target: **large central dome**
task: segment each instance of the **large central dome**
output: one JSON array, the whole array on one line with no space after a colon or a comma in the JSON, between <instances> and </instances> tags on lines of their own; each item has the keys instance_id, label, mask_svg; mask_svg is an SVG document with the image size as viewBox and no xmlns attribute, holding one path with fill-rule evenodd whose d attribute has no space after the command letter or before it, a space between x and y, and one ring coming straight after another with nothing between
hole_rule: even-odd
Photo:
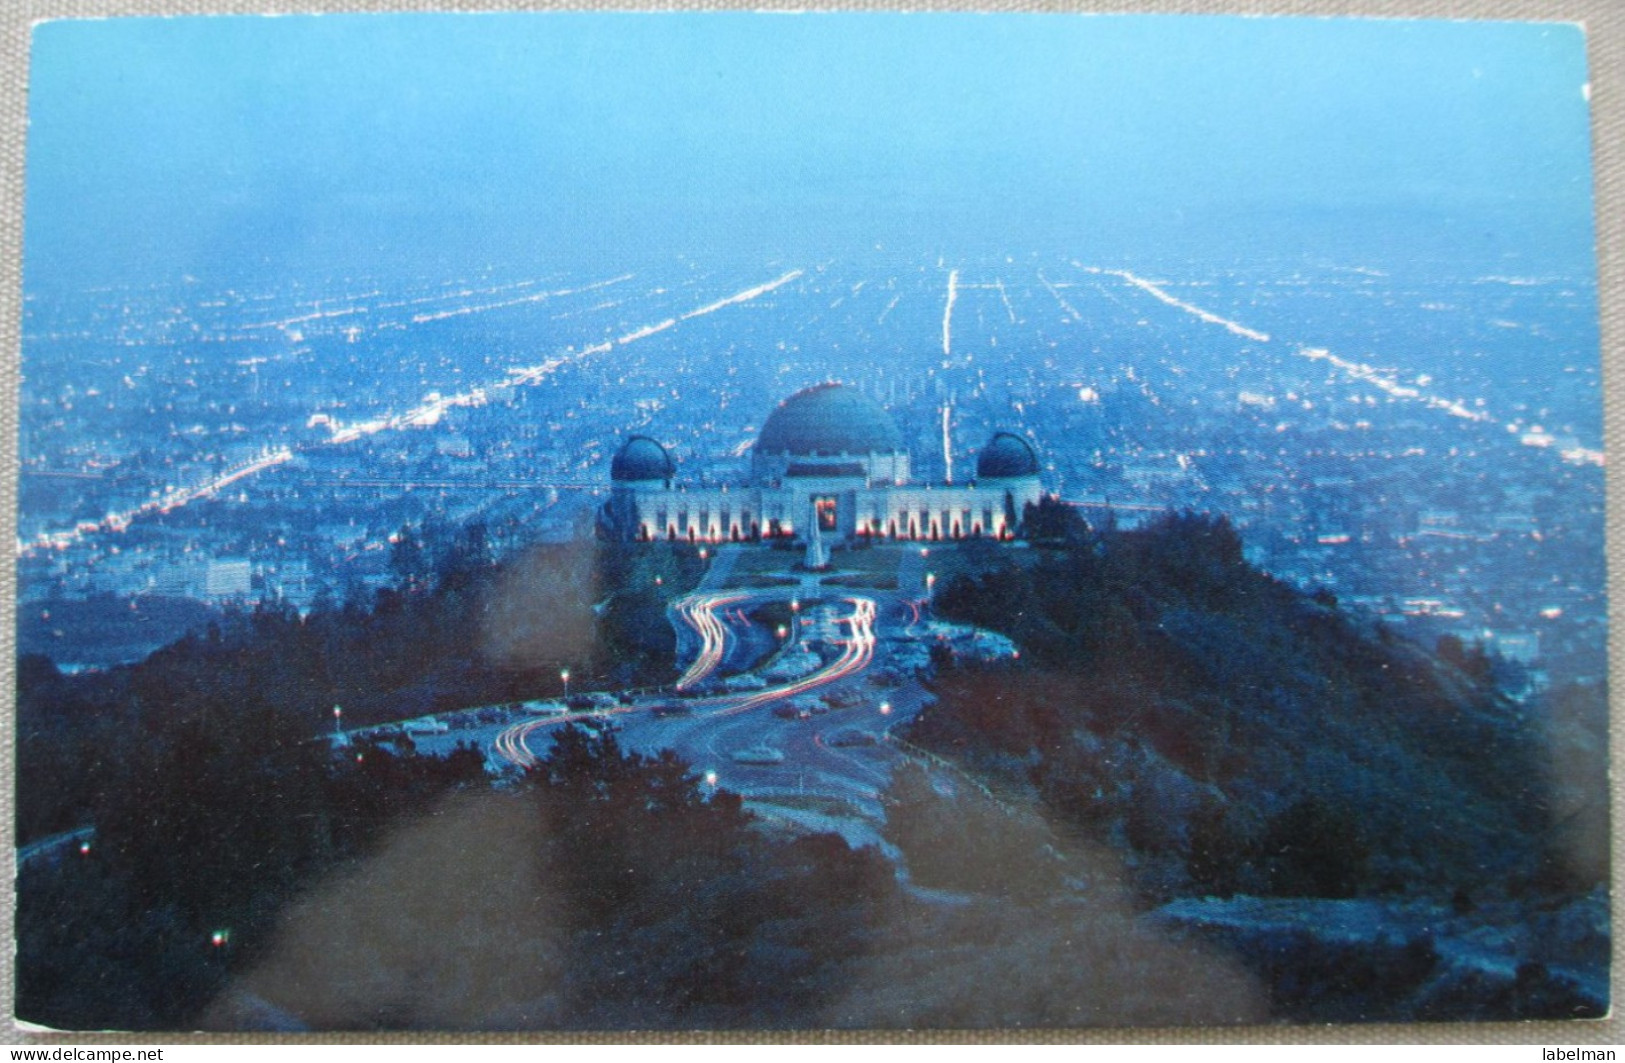
<instances>
[{"instance_id":1,"label":"large central dome","mask_svg":"<svg viewBox=\"0 0 1625 1063\"><path fill-rule=\"evenodd\" d=\"M756 447L757 455L787 455L801 457L880 454L894 454L904 450L902 436L891 416L876 402L854 389L835 383L825 383L799 392L783 402L768 418L760 434Z\"/></svg>"}]
</instances>

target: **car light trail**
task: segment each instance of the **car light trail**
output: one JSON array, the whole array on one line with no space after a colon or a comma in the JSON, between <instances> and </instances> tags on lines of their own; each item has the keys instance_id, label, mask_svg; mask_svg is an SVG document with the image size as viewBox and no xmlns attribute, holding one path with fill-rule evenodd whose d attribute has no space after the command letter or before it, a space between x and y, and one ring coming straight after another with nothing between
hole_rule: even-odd
<instances>
[{"instance_id":1,"label":"car light trail","mask_svg":"<svg viewBox=\"0 0 1625 1063\"><path fill-rule=\"evenodd\" d=\"M284 463L295 455L289 448L279 448L262 454L203 484L187 488L172 488L160 497L125 512L109 514L100 521L80 523L68 531L41 533L32 543L19 543L18 556L28 556L44 549L65 549L92 534L106 532L122 532L135 520L142 516L166 514L200 498L211 496L233 483Z\"/></svg>"},{"instance_id":2,"label":"car light trail","mask_svg":"<svg viewBox=\"0 0 1625 1063\"><path fill-rule=\"evenodd\" d=\"M744 600L746 595L704 594L687 597L674 604L675 613L700 637L701 645L695 660L677 681L676 690L681 691L691 688L709 676L721 663L725 655L728 638L728 628L715 614L715 610Z\"/></svg>"},{"instance_id":3,"label":"car light trail","mask_svg":"<svg viewBox=\"0 0 1625 1063\"><path fill-rule=\"evenodd\" d=\"M899 303L901 295L896 295L890 301L879 316L876 322L877 326L883 324L886 318L890 313Z\"/></svg>"},{"instance_id":4,"label":"car light trail","mask_svg":"<svg viewBox=\"0 0 1625 1063\"><path fill-rule=\"evenodd\" d=\"M320 310L277 320L248 323L241 326L242 332L271 329L285 330L301 324L344 317L366 312L367 306L357 304L333 310Z\"/></svg>"},{"instance_id":5,"label":"car light trail","mask_svg":"<svg viewBox=\"0 0 1625 1063\"><path fill-rule=\"evenodd\" d=\"M567 713L526 721L508 728L497 735L493 742L494 747L500 755L515 765L526 768L535 766L538 759L528 746L527 740L532 733L542 728L593 719L600 719L627 714L641 710L633 705L619 708L586 712Z\"/></svg>"},{"instance_id":6,"label":"car light trail","mask_svg":"<svg viewBox=\"0 0 1625 1063\"><path fill-rule=\"evenodd\" d=\"M411 322L418 324L478 313L578 294L596 290L633 279L634 274L628 273L617 277L571 289L563 289L526 295L521 297L484 304L458 307L442 311L414 315Z\"/></svg>"},{"instance_id":7,"label":"car light trail","mask_svg":"<svg viewBox=\"0 0 1625 1063\"><path fill-rule=\"evenodd\" d=\"M1271 339L1268 334L1249 328L1236 322L1219 316L1175 297L1154 283L1125 270L1109 270L1079 266L1089 272L1100 273L1118 277L1139 288L1168 305L1179 309L1208 323L1219 325L1236 335L1259 342L1267 342Z\"/></svg>"},{"instance_id":8,"label":"car light trail","mask_svg":"<svg viewBox=\"0 0 1625 1063\"><path fill-rule=\"evenodd\" d=\"M1324 360L1354 379L1368 384L1395 398L1419 401L1431 408L1442 410L1450 415L1473 421L1485 422L1493 420L1488 414L1468 408L1458 401L1447 400L1427 395L1418 388L1402 384L1384 375L1374 367L1341 358L1322 348L1303 347L1298 350L1299 355L1310 360Z\"/></svg>"},{"instance_id":9,"label":"car light trail","mask_svg":"<svg viewBox=\"0 0 1625 1063\"><path fill-rule=\"evenodd\" d=\"M842 654L823 669L786 685L757 692L742 698L731 696L694 700L695 708L712 708L704 715L709 718L732 716L860 673L872 663L877 639L874 633L876 603L870 598L847 598L853 609L852 614L836 622L851 626L851 636L841 641ZM497 753L511 763L523 768L533 767L539 760L528 745L528 738L538 730L589 719L600 719L648 710L641 707L627 706L603 711L561 714L522 722L499 733L492 743Z\"/></svg>"},{"instance_id":10,"label":"car light trail","mask_svg":"<svg viewBox=\"0 0 1625 1063\"><path fill-rule=\"evenodd\" d=\"M420 306L433 303L442 303L455 299L467 299L476 295L491 296L504 292L533 287L545 279L529 279L505 284L476 288L465 285L454 291L442 291L406 299L386 301L376 305L380 309L392 309L407 306Z\"/></svg>"},{"instance_id":11,"label":"car light trail","mask_svg":"<svg viewBox=\"0 0 1625 1063\"><path fill-rule=\"evenodd\" d=\"M678 318L669 318L656 324L642 327L624 335L615 341L617 345L625 345L656 334L678 325Z\"/></svg>"},{"instance_id":12,"label":"car light trail","mask_svg":"<svg viewBox=\"0 0 1625 1063\"><path fill-rule=\"evenodd\" d=\"M536 383L566 365L658 333L684 321L758 298L802 276L804 271L796 268L773 280L736 293L657 324L630 332L618 339L598 343L569 355L555 357L537 366L509 369L507 380L447 396L432 393L423 403L402 413L350 425L330 421L333 433L324 445L345 445L383 432L436 425L451 408L483 406L493 391ZM155 513L167 513L214 493L235 482L289 461L297 452L285 448L264 454L208 482L192 487L171 489L164 497L107 517L98 522L83 522L69 530L40 533L33 541L16 543L20 558L48 549L64 550L94 533L121 532L139 517ZM414 316L414 323L464 313L587 291L630 279L630 274L586 286L529 296L506 303Z\"/></svg>"},{"instance_id":13,"label":"car light trail","mask_svg":"<svg viewBox=\"0 0 1625 1063\"><path fill-rule=\"evenodd\" d=\"M1482 410L1471 408L1461 401L1442 398L1428 394L1418 387L1400 383L1375 367L1339 357L1322 348L1301 347L1297 352L1303 358L1327 362L1351 378L1376 388L1395 399L1417 402L1451 416L1479 423L1500 424L1495 418ZM1605 465L1605 453L1601 450L1575 446L1558 449L1559 456L1567 463ZM1524 445L1540 449L1551 448L1554 438L1539 431L1521 435L1520 440Z\"/></svg>"},{"instance_id":14,"label":"car light trail","mask_svg":"<svg viewBox=\"0 0 1625 1063\"><path fill-rule=\"evenodd\" d=\"M329 443L346 443L387 430L436 424L446 410L454 407L484 405L488 392L535 384L565 366L663 332L686 320L756 298L801 276L804 272L797 269L769 282L737 293L677 316L633 330L617 338L590 345L576 352L557 356L535 366L509 368L506 380L448 397L433 396L422 405L405 413L339 429ZM631 274L579 288L541 294L548 297L584 292L629 279ZM533 301L538 296L527 296L517 302Z\"/></svg>"},{"instance_id":15,"label":"car light trail","mask_svg":"<svg viewBox=\"0 0 1625 1063\"><path fill-rule=\"evenodd\" d=\"M1312 361L1325 361L1351 378L1379 389L1392 398L1416 402L1450 416L1478 423L1498 424L1494 417L1461 401L1428 394L1418 387L1402 384L1373 366L1340 357L1323 348L1299 346L1295 354ZM1089 273L1116 276L1152 295L1161 301L1209 323L1217 324L1237 335L1260 342L1269 342L1270 336L1176 298L1154 283L1125 270L1113 270L1072 263ZM1606 465L1605 453L1601 450L1575 446L1558 450L1560 458L1571 464ZM1539 447L1545 444L1537 439L1524 437L1524 444Z\"/></svg>"},{"instance_id":16,"label":"car light trail","mask_svg":"<svg viewBox=\"0 0 1625 1063\"><path fill-rule=\"evenodd\" d=\"M1061 295L1059 291L1040 270L1037 277L1058 303L1066 312L1074 323L1083 323L1084 319L1075 308Z\"/></svg>"},{"instance_id":17,"label":"car light trail","mask_svg":"<svg viewBox=\"0 0 1625 1063\"><path fill-rule=\"evenodd\" d=\"M802 276L805 272L800 269L794 269L774 280L716 301L681 315L679 320L685 321L708 314L732 305L749 301L774 290Z\"/></svg>"},{"instance_id":18,"label":"car light trail","mask_svg":"<svg viewBox=\"0 0 1625 1063\"><path fill-rule=\"evenodd\" d=\"M1002 278L996 278L996 286L1011 324L1018 324L1017 319L1010 301Z\"/></svg>"},{"instance_id":19,"label":"car light trail","mask_svg":"<svg viewBox=\"0 0 1625 1063\"><path fill-rule=\"evenodd\" d=\"M876 612L875 600L867 598L847 598L847 602L854 606L852 615L837 622L851 625L851 637L839 641L843 651L835 661L818 671L783 686L767 689L740 699L726 698L713 699L700 704L726 706L708 715L717 716L738 714L784 698L792 697L859 673L872 663L877 640L873 628Z\"/></svg>"}]
</instances>

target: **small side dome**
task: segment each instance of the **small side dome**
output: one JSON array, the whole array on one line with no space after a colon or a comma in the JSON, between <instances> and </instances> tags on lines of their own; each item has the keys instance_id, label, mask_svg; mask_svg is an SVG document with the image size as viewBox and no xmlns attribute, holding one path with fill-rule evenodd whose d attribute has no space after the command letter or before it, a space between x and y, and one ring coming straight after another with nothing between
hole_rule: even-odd
<instances>
[{"instance_id":1,"label":"small side dome","mask_svg":"<svg viewBox=\"0 0 1625 1063\"><path fill-rule=\"evenodd\" d=\"M658 442L645 436L635 435L628 439L612 459L610 474L614 482L629 482L667 480L674 476L675 464L666 449Z\"/></svg>"},{"instance_id":2,"label":"small side dome","mask_svg":"<svg viewBox=\"0 0 1625 1063\"><path fill-rule=\"evenodd\" d=\"M1002 431L995 434L988 444L979 453L977 461L977 475L979 479L994 479L1038 476L1040 470L1038 458L1034 449L1026 440L1012 433Z\"/></svg>"}]
</instances>

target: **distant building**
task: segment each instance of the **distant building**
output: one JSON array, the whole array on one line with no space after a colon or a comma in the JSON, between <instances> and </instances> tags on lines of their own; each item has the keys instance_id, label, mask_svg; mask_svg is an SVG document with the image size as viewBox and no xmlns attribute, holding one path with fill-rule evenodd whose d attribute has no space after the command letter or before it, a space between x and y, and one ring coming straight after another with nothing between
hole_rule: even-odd
<instances>
[{"instance_id":1,"label":"distant building","mask_svg":"<svg viewBox=\"0 0 1625 1063\"><path fill-rule=\"evenodd\" d=\"M910 478L910 458L893 418L877 403L852 388L830 383L803 390L782 403L767 419L751 452L749 478L738 485L696 488L677 483L675 462L660 443L641 434L628 438L611 461L612 492L598 519L602 536L628 541L671 540L706 542L810 539L814 527L821 542L876 540L936 541L980 537L1013 539L1026 506L1042 498L1037 452L1027 440L1008 432L997 432L978 455L976 479L968 484L917 484Z\"/></svg>"},{"instance_id":2,"label":"distant building","mask_svg":"<svg viewBox=\"0 0 1625 1063\"><path fill-rule=\"evenodd\" d=\"M208 562L205 571L204 592L207 597L215 599L246 598L252 591L252 565L247 559L216 559Z\"/></svg>"}]
</instances>

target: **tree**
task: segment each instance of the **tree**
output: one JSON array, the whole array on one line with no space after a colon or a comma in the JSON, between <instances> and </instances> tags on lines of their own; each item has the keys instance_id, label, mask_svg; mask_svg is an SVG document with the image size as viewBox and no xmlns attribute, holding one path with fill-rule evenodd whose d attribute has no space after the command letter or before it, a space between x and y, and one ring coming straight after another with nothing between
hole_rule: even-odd
<instances>
[{"instance_id":1,"label":"tree","mask_svg":"<svg viewBox=\"0 0 1625 1063\"><path fill-rule=\"evenodd\" d=\"M446 591L463 590L492 567L492 557L487 528L483 521L474 521L463 528L440 550L434 566L437 577L437 587Z\"/></svg>"},{"instance_id":2,"label":"tree","mask_svg":"<svg viewBox=\"0 0 1625 1063\"><path fill-rule=\"evenodd\" d=\"M1296 801L1272 821L1260 843L1257 858L1271 892L1279 895L1342 898L1356 896L1366 884L1371 849L1357 818L1352 812L1312 795Z\"/></svg>"},{"instance_id":3,"label":"tree","mask_svg":"<svg viewBox=\"0 0 1625 1063\"><path fill-rule=\"evenodd\" d=\"M630 491L619 490L613 493L609 501L600 509L597 520L597 534L600 539L611 542L623 543L633 541L638 535L641 523L641 518L636 498Z\"/></svg>"},{"instance_id":4,"label":"tree","mask_svg":"<svg viewBox=\"0 0 1625 1063\"><path fill-rule=\"evenodd\" d=\"M391 539L390 568L398 587L405 588L415 587L426 580L431 573L423 542L417 531L409 525L404 525Z\"/></svg>"},{"instance_id":5,"label":"tree","mask_svg":"<svg viewBox=\"0 0 1625 1063\"><path fill-rule=\"evenodd\" d=\"M1051 496L1045 496L1036 503L1028 503L1024 511L1022 526L1026 538L1035 542L1068 543L1085 541L1089 535L1087 525L1072 507Z\"/></svg>"}]
</instances>

